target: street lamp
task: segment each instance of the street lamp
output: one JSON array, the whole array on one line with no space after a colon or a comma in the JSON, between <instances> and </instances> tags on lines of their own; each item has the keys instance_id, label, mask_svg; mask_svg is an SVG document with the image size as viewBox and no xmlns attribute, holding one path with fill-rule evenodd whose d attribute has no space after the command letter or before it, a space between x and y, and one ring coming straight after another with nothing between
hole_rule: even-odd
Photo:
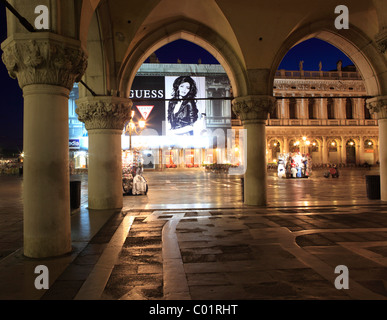
<instances>
[{"instance_id":1,"label":"street lamp","mask_svg":"<svg viewBox=\"0 0 387 320\"><path fill-rule=\"evenodd\" d=\"M133 120L135 112L136 111L132 110L129 122L126 126L125 131L125 133L129 133L129 149L131 152L132 148L132 135L133 133L138 135L142 134L141 133L144 129L146 125L146 121L141 118L138 122L138 124L135 124ZM137 127L138 125L138 129Z\"/></svg>"}]
</instances>

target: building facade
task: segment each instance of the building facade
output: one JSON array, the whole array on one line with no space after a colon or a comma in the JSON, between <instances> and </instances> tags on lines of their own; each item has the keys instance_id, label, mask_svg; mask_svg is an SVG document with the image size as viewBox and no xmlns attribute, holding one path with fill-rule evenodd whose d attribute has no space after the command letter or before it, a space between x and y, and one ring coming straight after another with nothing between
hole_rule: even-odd
<instances>
[{"instance_id":1,"label":"building facade","mask_svg":"<svg viewBox=\"0 0 387 320\"><path fill-rule=\"evenodd\" d=\"M366 92L363 80L358 72L353 68L344 71L339 68L335 71L291 71L279 70L274 81L274 95L277 99L275 111L270 114L267 126L267 162L275 162L279 153L290 153L294 152L309 153L314 164L328 164L357 165L379 163L379 154L378 123L375 115L371 115L366 106Z\"/></svg>"},{"instance_id":2,"label":"building facade","mask_svg":"<svg viewBox=\"0 0 387 320\"><path fill-rule=\"evenodd\" d=\"M146 117L147 127L140 135L135 134L131 137L133 148L140 150L143 156L145 168L152 169L159 169L167 167L199 167L214 163L223 164L240 165L243 161L243 134L241 122L231 109L231 86L226 73L220 65L200 65L144 63L138 71L131 90L131 97L137 120ZM334 71L295 71L279 70L276 74L274 85L274 95L276 99L276 108L270 114L266 124L266 159L268 164L275 164L281 154L298 153L309 154L315 167L328 164L353 165L374 164L379 162L379 152L378 125L374 115L370 114L366 106L366 93L363 80L355 68L350 67L346 70ZM204 86L200 97L205 115L205 134L186 136L167 135L165 129L168 94L165 79L174 79L180 76L191 76ZM78 88L76 84L69 99L69 146L74 169L87 169L88 161L88 136L84 124L78 120L75 101L78 97ZM128 132L122 132L122 150L129 150L129 139ZM143 106L147 112L144 117L140 111Z\"/></svg>"},{"instance_id":3,"label":"building facade","mask_svg":"<svg viewBox=\"0 0 387 320\"><path fill-rule=\"evenodd\" d=\"M17 79L24 96L23 148L26 156L23 168L24 239L24 255L35 258L57 256L71 251L71 227L69 202L68 145L69 141L68 112L69 91L82 80L92 92L84 86L80 88L77 113L88 132L88 209L115 209L123 207L122 184L121 134L124 123L128 120L132 104L129 95L137 70L152 53L167 44L182 38L201 46L215 57L227 72L233 91L232 109L239 117L247 136L247 164L244 183L244 204L265 206L267 202L266 141L267 116L274 109L276 100L273 96L274 76L284 56L296 44L313 37L326 41L344 52L362 74L367 95L367 107L378 116L381 199L387 201L387 58L387 3L383 0L364 1L352 0L350 6L349 29L339 29L336 23L335 4L326 0L317 6L312 1L281 1L281 10L270 2L258 1L230 1L208 0L194 1L184 0L130 1L104 0L20 0L12 2L17 12L28 21L36 21L35 7L45 4L49 9L50 28L44 32L27 32L17 17L7 12L7 38L2 44L2 59L11 77Z\"/></svg>"}]
</instances>

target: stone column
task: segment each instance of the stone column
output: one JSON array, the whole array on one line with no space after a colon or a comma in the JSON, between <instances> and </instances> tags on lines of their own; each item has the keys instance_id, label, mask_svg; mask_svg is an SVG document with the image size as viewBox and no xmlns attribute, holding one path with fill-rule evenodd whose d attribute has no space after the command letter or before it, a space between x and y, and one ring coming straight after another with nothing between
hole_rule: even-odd
<instances>
[{"instance_id":1,"label":"stone column","mask_svg":"<svg viewBox=\"0 0 387 320\"><path fill-rule=\"evenodd\" d=\"M363 164L364 160L365 149L364 146L365 146L364 141L364 136L360 136L359 151L360 160L360 164Z\"/></svg>"},{"instance_id":2,"label":"stone column","mask_svg":"<svg viewBox=\"0 0 387 320\"><path fill-rule=\"evenodd\" d=\"M364 109L364 99L360 98L356 98L355 101L356 109L355 107L356 113L355 119L360 119L362 124L364 123L365 116Z\"/></svg>"},{"instance_id":3,"label":"stone column","mask_svg":"<svg viewBox=\"0 0 387 320\"><path fill-rule=\"evenodd\" d=\"M341 137L340 142L341 146L341 150L340 161L341 163L345 163L347 162L346 151L346 142L344 137Z\"/></svg>"},{"instance_id":4,"label":"stone column","mask_svg":"<svg viewBox=\"0 0 387 320\"><path fill-rule=\"evenodd\" d=\"M371 114L376 114L378 120L379 126L379 150L380 172L381 194L381 200L387 201L387 96L382 96L367 100L367 107L370 111Z\"/></svg>"},{"instance_id":5,"label":"stone column","mask_svg":"<svg viewBox=\"0 0 387 320\"><path fill-rule=\"evenodd\" d=\"M308 99L306 98L298 98L297 101L297 118L300 119L308 119Z\"/></svg>"},{"instance_id":6,"label":"stone column","mask_svg":"<svg viewBox=\"0 0 387 320\"><path fill-rule=\"evenodd\" d=\"M267 171L266 158L266 121L269 114L275 106L275 98L271 96L265 96L255 95L236 98L233 102L233 109L235 113L239 115L244 127L247 131L247 155L244 185L244 200L246 205L252 205L263 206L267 204L267 186L266 175Z\"/></svg>"},{"instance_id":7,"label":"stone column","mask_svg":"<svg viewBox=\"0 0 387 320\"><path fill-rule=\"evenodd\" d=\"M89 135L89 158L88 181L88 205L90 209L96 209L100 210L109 209L120 209L123 205L122 178L122 155L121 138L125 122L129 120L132 103L130 99L110 96L98 96L94 97L87 97L77 100L78 108L75 110L79 117L79 121L84 122Z\"/></svg>"},{"instance_id":8,"label":"stone column","mask_svg":"<svg viewBox=\"0 0 387 320\"><path fill-rule=\"evenodd\" d=\"M288 98L284 98L283 100L282 98L282 118L287 119L289 119L290 115L289 108L289 100Z\"/></svg>"},{"instance_id":9,"label":"stone column","mask_svg":"<svg viewBox=\"0 0 387 320\"><path fill-rule=\"evenodd\" d=\"M377 140L375 144L375 165L376 163L376 162L380 162L379 155L379 140Z\"/></svg>"},{"instance_id":10,"label":"stone column","mask_svg":"<svg viewBox=\"0 0 387 320\"><path fill-rule=\"evenodd\" d=\"M11 36L2 43L3 54L2 58L11 77L18 79L19 84L23 91L24 101L24 139L23 192L24 215L23 219L24 229L24 255L33 258L44 258L62 255L71 251L70 201L69 180L68 115L68 104L69 94L75 82L79 81L86 68L87 59L78 41L50 33L39 32L26 34L17 33Z\"/></svg>"},{"instance_id":11,"label":"stone column","mask_svg":"<svg viewBox=\"0 0 387 320\"><path fill-rule=\"evenodd\" d=\"M296 118L299 119L303 119L303 99L297 98L296 99Z\"/></svg>"},{"instance_id":12,"label":"stone column","mask_svg":"<svg viewBox=\"0 0 387 320\"><path fill-rule=\"evenodd\" d=\"M360 155L360 145L362 137L360 137L359 140L359 142L356 142L356 165L360 165L361 164Z\"/></svg>"},{"instance_id":13,"label":"stone column","mask_svg":"<svg viewBox=\"0 0 387 320\"><path fill-rule=\"evenodd\" d=\"M284 153L288 153L289 146L288 139L285 135L283 138L283 144L281 149L282 151L280 152Z\"/></svg>"}]
</instances>

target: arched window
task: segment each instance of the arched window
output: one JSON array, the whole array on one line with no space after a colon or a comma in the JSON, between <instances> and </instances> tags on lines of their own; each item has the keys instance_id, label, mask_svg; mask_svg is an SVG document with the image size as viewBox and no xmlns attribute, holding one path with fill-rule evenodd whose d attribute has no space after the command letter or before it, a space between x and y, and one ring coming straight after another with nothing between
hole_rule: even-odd
<instances>
[{"instance_id":1,"label":"arched window","mask_svg":"<svg viewBox=\"0 0 387 320\"><path fill-rule=\"evenodd\" d=\"M328 145L328 151L331 152L337 152L337 144L336 140L331 140Z\"/></svg>"},{"instance_id":2,"label":"arched window","mask_svg":"<svg viewBox=\"0 0 387 320\"><path fill-rule=\"evenodd\" d=\"M364 102L364 109L365 119L371 119L371 115L369 110L366 105L366 102Z\"/></svg>"},{"instance_id":3,"label":"arched window","mask_svg":"<svg viewBox=\"0 0 387 320\"><path fill-rule=\"evenodd\" d=\"M297 104L296 99L292 98L289 101L289 118L292 119L296 119L296 106Z\"/></svg>"},{"instance_id":4,"label":"arched window","mask_svg":"<svg viewBox=\"0 0 387 320\"><path fill-rule=\"evenodd\" d=\"M364 149L367 150L373 150L374 148L374 144L372 140L366 140L364 143Z\"/></svg>"},{"instance_id":5,"label":"arched window","mask_svg":"<svg viewBox=\"0 0 387 320\"><path fill-rule=\"evenodd\" d=\"M317 140L313 140L311 143L311 152L319 152L319 142L318 144Z\"/></svg>"},{"instance_id":6,"label":"arched window","mask_svg":"<svg viewBox=\"0 0 387 320\"><path fill-rule=\"evenodd\" d=\"M309 99L308 102L308 107L309 119L316 119L315 113L314 112L315 100L313 99Z\"/></svg>"},{"instance_id":7,"label":"arched window","mask_svg":"<svg viewBox=\"0 0 387 320\"><path fill-rule=\"evenodd\" d=\"M270 112L270 119L278 119L278 101L277 103L276 101L275 106L272 112Z\"/></svg>"},{"instance_id":8,"label":"arched window","mask_svg":"<svg viewBox=\"0 0 387 320\"><path fill-rule=\"evenodd\" d=\"M346 160L347 164L355 164L356 162L356 144L354 140L351 139L347 141L346 146Z\"/></svg>"},{"instance_id":9,"label":"arched window","mask_svg":"<svg viewBox=\"0 0 387 320\"><path fill-rule=\"evenodd\" d=\"M328 98L327 103L327 111L328 119L335 119L334 112L334 100L332 98Z\"/></svg>"}]
</instances>

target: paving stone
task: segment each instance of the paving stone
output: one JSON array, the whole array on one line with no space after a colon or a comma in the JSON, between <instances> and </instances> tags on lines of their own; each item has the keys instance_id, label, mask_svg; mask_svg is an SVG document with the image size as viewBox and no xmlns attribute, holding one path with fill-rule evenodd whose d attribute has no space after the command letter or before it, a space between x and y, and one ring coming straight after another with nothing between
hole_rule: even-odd
<instances>
[{"instance_id":1,"label":"paving stone","mask_svg":"<svg viewBox=\"0 0 387 320\"><path fill-rule=\"evenodd\" d=\"M387 246L374 246L367 248L369 250L376 253L381 255L385 257L387 257Z\"/></svg>"},{"instance_id":2,"label":"paving stone","mask_svg":"<svg viewBox=\"0 0 387 320\"><path fill-rule=\"evenodd\" d=\"M243 287L248 295L249 299L279 299L281 296L281 299L293 299L298 296L298 291L291 285L287 283L279 281L272 281L268 282L264 282L256 284L247 285Z\"/></svg>"},{"instance_id":3,"label":"paving stone","mask_svg":"<svg viewBox=\"0 0 387 320\"><path fill-rule=\"evenodd\" d=\"M79 290L83 284L83 281L71 280L73 281L56 281L52 287L47 291L46 292L41 299L42 300L70 300L74 299Z\"/></svg>"},{"instance_id":4,"label":"paving stone","mask_svg":"<svg viewBox=\"0 0 387 320\"><path fill-rule=\"evenodd\" d=\"M387 282L383 280L371 280L369 281L360 281L359 283L363 286L376 293L385 296L387 296Z\"/></svg>"},{"instance_id":5,"label":"paving stone","mask_svg":"<svg viewBox=\"0 0 387 320\"><path fill-rule=\"evenodd\" d=\"M291 299L351 299L350 292L336 289L331 281L326 280L313 268L331 268L334 280L334 268L341 263L349 266L350 278L360 286L387 297L385 280L387 276L386 267L367 258L367 254L386 256L387 252L383 244L372 245L373 241L387 241L387 232L377 230L387 227L387 206L367 200L364 192L352 197L370 205L325 206L323 201L339 201L344 191L349 188L357 191L365 189L359 175L356 181L341 179L333 188L322 179L306 181L277 181L274 176L269 176L268 197L278 208L247 208L242 205L238 194L239 202L224 200L223 206L231 205L230 209L222 209L207 196L199 197L194 192L205 192L215 197L216 189L193 186L189 195L176 197L177 192L181 190L178 182L168 195L162 179L157 182L157 192L150 191L146 197L125 197L124 214L136 216L118 256L103 294L102 299L164 299L164 278L172 270L165 270L172 266L171 261L163 261L163 247L162 230L171 219L180 219L176 231L178 245L182 259L173 259L180 269L181 274L171 273L173 277L182 275L187 282L191 299ZM56 280L51 288L42 298L72 299L84 283L122 221L124 215L116 215L110 219ZM12 242L22 244L22 236L12 236L22 231L22 219L3 211L15 209L11 206L0 207L0 258L9 252ZM309 206L279 207L303 191L307 199L316 199L317 207ZM180 204L199 204L204 201L215 206L202 209L192 208L182 209ZM295 231L322 229L328 231L297 236L297 246L294 242ZM278 188L279 183L284 185L298 183L289 189L285 188L276 195L272 193L273 187ZM11 288L3 275L0 289ZM356 253L356 242L360 243L364 257ZM351 250L341 246L340 242L347 242L355 247ZM164 204L162 209L140 209L145 206L154 207ZM335 228L345 229L349 232L336 232ZM359 232L352 228L371 228ZM217 186L225 181L220 180L212 183ZM165 173L160 173L160 177L166 177ZM291 254L286 248L294 249ZM189 184L186 179L184 189ZM7 270L13 270L11 266L7 266ZM151 216L157 220L146 219Z\"/></svg>"},{"instance_id":6,"label":"paving stone","mask_svg":"<svg viewBox=\"0 0 387 320\"><path fill-rule=\"evenodd\" d=\"M202 273L198 274L187 274L187 279L189 287L194 286L200 286L219 285L231 285L232 283L226 275L227 274L221 273Z\"/></svg>"}]
</instances>

